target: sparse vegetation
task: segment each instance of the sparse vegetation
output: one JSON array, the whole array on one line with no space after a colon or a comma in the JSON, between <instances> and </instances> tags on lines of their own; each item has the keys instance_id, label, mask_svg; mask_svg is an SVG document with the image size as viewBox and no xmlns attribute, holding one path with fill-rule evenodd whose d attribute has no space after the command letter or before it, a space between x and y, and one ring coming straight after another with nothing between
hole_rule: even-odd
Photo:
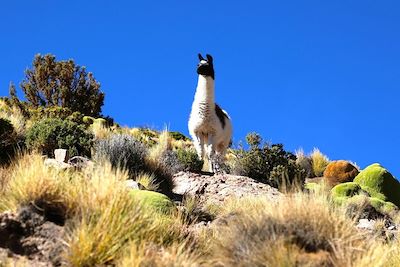
<instances>
[{"instance_id":1,"label":"sparse vegetation","mask_svg":"<svg viewBox=\"0 0 400 267\"><path fill-rule=\"evenodd\" d=\"M280 187L285 185L289 186L295 184L301 184L305 177L305 171L296 164L296 156L293 154L284 150L282 144L276 144L272 145L266 144L261 145L262 141L261 136L255 133L252 133L246 136L246 140L250 147L248 151L242 148L235 151L236 158L232 163L232 173L239 175L248 176L262 182L270 184L275 187Z\"/></svg>"}]
</instances>

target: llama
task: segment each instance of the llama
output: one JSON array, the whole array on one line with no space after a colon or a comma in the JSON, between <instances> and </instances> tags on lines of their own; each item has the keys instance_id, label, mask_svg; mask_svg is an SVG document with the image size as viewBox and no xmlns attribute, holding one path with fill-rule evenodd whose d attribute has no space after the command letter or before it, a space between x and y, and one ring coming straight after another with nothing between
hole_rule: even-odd
<instances>
[{"instance_id":1,"label":"llama","mask_svg":"<svg viewBox=\"0 0 400 267\"><path fill-rule=\"evenodd\" d=\"M218 163L224 158L226 151L230 144L232 136L232 125L231 120L227 112L221 109L215 102L215 98L214 91L215 87L214 80L214 75L213 60L212 56L207 54L205 60L200 53L198 56L200 61L197 67L198 78L198 82L188 125L190 134L193 139L196 151L199 157L204 160L206 154L209 164L209 171L214 172L218 172L220 167Z\"/></svg>"}]
</instances>

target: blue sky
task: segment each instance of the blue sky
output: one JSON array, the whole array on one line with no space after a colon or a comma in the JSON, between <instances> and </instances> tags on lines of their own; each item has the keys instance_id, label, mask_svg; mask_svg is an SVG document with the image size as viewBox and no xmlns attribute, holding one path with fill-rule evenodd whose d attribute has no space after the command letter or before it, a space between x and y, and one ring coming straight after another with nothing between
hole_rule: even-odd
<instances>
[{"instance_id":1,"label":"blue sky","mask_svg":"<svg viewBox=\"0 0 400 267\"><path fill-rule=\"evenodd\" d=\"M400 1L394 1L141 1L3 1L0 5L0 49L2 56L0 67L0 95L7 95L9 81L19 84L24 76L23 71L30 65L35 54L54 53L59 60L72 58L80 65L86 66L101 84L106 97L103 113L112 116L122 125L135 126L149 126L161 129L166 125L171 129L188 133L187 122L197 80L195 69L198 52L213 54L216 74L216 99L232 116L234 128L234 143L244 139L247 132L258 131L266 141L285 144L286 149L293 151L301 146L307 152L317 147L332 159L350 159L363 168L372 163L379 162L400 178L400 112L398 103L400 99Z\"/></svg>"}]
</instances>

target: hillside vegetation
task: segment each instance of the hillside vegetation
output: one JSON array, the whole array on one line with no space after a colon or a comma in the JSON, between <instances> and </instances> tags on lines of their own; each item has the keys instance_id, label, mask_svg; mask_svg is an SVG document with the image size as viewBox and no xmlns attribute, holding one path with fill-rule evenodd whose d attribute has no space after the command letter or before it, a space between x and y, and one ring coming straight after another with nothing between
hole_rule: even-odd
<instances>
[{"instance_id":1,"label":"hillside vegetation","mask_svg":"<svg viewBox=\"0 0 400 267\"><path fill-rule=\"evenodd\" d=\"M37 56L22 85L23 91L31 96L25 101L18 99L12 84L9 97L0 98L0 266L295 266L400 266L400 247L398 235L400 195L400 183L382 165L374 164L362 170L352 162L341 160L332 161L316 148L309 155L301 151L294 153L285 150L283 145L264 143L260 135L251 132L246 138L249 147L231 147L226 156L222 176L233 175L247 176L258 183L279 189L282 193L274 200L262 194L225 198L223 202L201 201L195 193L179 195L175 190L177 173L212 175L202 172L204 162L198 158L191 141L181 133L140 127L132 128L118 126L111 118L100 115L104 96L97 81L72 61L57 62L54 56ZM81 109L69 99L87 94L93 103ZM54 149L66 149L67 155L65 162L55 160ZM63 76L76 81L61 86L58 82ZM79 86L87 81L91 85L90 90L83 92ZM67 76L74 69L76 76Z\"/></svg>"}]
</instances>

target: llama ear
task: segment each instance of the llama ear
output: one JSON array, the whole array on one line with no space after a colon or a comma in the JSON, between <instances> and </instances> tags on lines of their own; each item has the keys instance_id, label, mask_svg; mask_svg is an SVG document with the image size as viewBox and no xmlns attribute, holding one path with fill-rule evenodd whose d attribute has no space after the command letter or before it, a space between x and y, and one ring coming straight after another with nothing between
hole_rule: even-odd
<instances>
[{"instance_id":1,"label":"llama ear","mask_svg":"<svg viewBox=\"0 0 400 267\"><path fill-rule=\"evenodd\" d=\"M211 55L207 54L206 56L209 63L213 63L213 57Z\"/></svg>"},{"instance_id":2,"label":"llama ear","mask_svg":"<svg viewBox=\"0 0 400 267\"><path fill-rule=\"evenodd\" d=\"M204 60L204 59L200 53L198 53L198 57L200 61L203 60Z\"/></svg>"}]
</instances>

